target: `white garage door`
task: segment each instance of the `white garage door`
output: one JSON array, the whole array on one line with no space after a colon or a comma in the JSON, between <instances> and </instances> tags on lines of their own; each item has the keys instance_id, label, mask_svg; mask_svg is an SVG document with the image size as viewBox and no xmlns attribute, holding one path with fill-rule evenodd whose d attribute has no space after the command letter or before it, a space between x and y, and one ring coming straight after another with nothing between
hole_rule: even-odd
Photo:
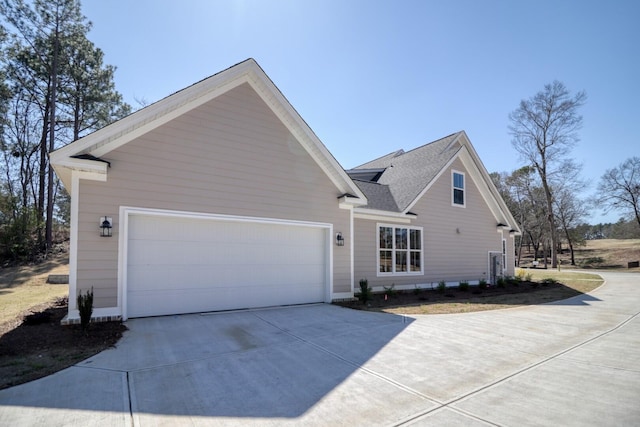
<instances>
[{"instance_id":1,"label":"white garage door","mask_svg":"<svg viewBox=\"0 0 640 427\"><path fill-rule=\"evenodd\" d=\"M324 301L327 288L327 273L326 252L327 228L227 220L141 215L131 214L129 218L128 235L127 290L127 317L138 317L318 302Z\"/></svg>"}]
</instances>

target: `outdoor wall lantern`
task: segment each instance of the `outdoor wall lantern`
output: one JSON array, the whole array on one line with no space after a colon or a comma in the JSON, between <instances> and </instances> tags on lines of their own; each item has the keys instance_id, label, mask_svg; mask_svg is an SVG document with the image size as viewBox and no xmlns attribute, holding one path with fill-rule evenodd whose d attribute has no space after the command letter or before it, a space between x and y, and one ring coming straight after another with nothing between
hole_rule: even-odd
<instances>
[{"instance_id":1,"label":"outdoor wall lantern","mask_svg":"<svg viewBox=\"0 0 640 427\"><path fill-rule=\"evenodd\" d=\"M112 218L110 217L105 216L100 218L100 236L103 237L111 237L112 235Z\"/></svg>"},{"instance_id":2,"label":"outdoor wall lantern","mask_svg":"<svg viewBox=\"0 0 640 427\"><path fill-rule=\"evenodd\" d=\"M339 233L336 233L336 245L339 246L344 246L344 240L343 236L341 232L337 232Z\"/></svg>"}]
</instances>

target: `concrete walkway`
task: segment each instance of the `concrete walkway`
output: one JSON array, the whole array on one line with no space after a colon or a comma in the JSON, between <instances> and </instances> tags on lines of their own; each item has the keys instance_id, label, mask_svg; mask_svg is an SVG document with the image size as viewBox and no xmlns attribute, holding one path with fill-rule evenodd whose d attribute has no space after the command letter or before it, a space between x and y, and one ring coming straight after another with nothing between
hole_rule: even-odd
<instances>
[{"instance_id":1,"label":"concrete walkway","mask_svg":"<svg viewBox=\"0 0 640 427\"><path fill-rule=\"evenodd\" d=\"M188 315L130 320L127 324L130 329L115 349L105 351L60 373L0 392L0 425L22 426L39 425L143 425L336 425L355 426L388 425L617 426L640 425L640 273L603 273L607 283L593 293L547 305L457 315L403 316L355 311L327 305L319 305L204 315Z\"/></svg>"}]
</instances>

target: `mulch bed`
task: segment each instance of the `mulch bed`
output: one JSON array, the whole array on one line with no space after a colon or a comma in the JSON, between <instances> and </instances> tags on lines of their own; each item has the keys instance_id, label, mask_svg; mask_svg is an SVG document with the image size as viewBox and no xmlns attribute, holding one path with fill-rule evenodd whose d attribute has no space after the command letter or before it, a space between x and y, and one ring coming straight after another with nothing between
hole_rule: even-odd
<instances>
[{"instance_id":1,"label":"mulch bed","mask_svg":"<svg viewBox=\"0 0 640 427\"><path fill-rule=\"evenodd\" d=\"M365 304L361 301L353 301L335 302L334 304L355 309L378 311L393 307L454 302L477 302L484 299L488 300L494 297L507 296L519 297L523 294L530 295L539 291L563 291L563 297L569 297L580 293L560 283L542 283L530 281L521 281L516 284L508 283L503 287L491 286L481 289L477 286L471 286L466 290L462 290L457 287L449 287L441 291L437 289L401 290L391 290L373 293L370 300Z\"/></svg>"},{"instance_id":2,"label":"mulch bed","mask_svg":"<svg viewBox=\"0 0 640 427\"><path fill-rule=\"evenodd\" d=\"M106 349L114 346L128 328L121 322L109 322L91 323L87 331L83 331L80 325L61 326L60 322L67 313L67 298L33 308L15 321L0 325L0 389L33 380L73 365Z\"/></svg>"}]
</instances>

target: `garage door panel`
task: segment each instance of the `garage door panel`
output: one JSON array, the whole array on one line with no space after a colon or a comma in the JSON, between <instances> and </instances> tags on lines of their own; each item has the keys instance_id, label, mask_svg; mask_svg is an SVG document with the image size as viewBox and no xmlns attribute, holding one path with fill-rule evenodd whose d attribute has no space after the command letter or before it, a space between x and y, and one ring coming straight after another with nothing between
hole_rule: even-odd
<instances>
[{"instance_id":1,"label":"garage door panel","mask_svg":"<svg viewBox=\"0 0 640 427\"><path fill-rule=\"evenodd\" d=\"M129 226L127 276L127 309L129 317L248 308L324 301L328 284L327 273L327 228L228 220L182 218L142 215L129 215Z\"/></svg>"}]
</instances>

